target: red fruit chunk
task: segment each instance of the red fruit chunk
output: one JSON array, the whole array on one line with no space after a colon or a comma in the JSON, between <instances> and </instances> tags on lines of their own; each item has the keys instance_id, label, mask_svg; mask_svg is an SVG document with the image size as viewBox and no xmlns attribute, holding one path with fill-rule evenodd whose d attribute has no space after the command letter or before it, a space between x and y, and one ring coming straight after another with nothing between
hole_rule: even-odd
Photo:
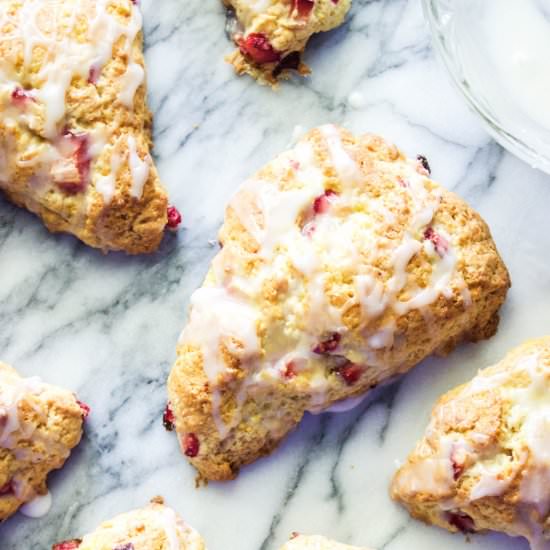
<instances>
[{"instance_id":1,"label":"red fruit chunk","mask_svg":"<svg viewBox=\"0 0 550 550\"><path fill-rule=\"evenodd\" d=\"M417 171L424 175L430 175L431 173L431 169L428 161L426 157L422 155L417 155L417 160L419 164L418 167Z\"/></svg>"},{"instance_id":2,"label":"red fruit chunk","mask_svg":"<svg viewBox=\"0 0 550 550\"><path fill-rule=\"evenodd\" d=\"M464 467L456 462L452 461L453 477L453 478L456 482L460 477L464 471Z\"/></svg>"},{"instance_id":3,"label":"red fruit chunk","mask_svg":"<svg viewBox=\"0 0 550 550\"><path fill-rule=\"evenodd\" d=\"M453 448L450 458L453 471L453 478L456 482L460 477L464 470L464 465L463 460L459 460L457 449Z\"/></svg>"},{"instance_id":4,"label":"red fruit chunk","mask_svg":"<svg viewBox=\"0 0 550 550\"><path fill-rule=\"evenodd\" d=\"M170 404L168 404L165 409L163 415L163 424L166 430L169 431L173 431L175 426L175 419L174 414L170 406Z\"/></svg>"},{"instance_id":5,"label":"red fruit chunk","mask_svg":"<svg viewBox=\"0 0 550 550\"><path fill-rule=\"evenodd\" d=\"M303 234L308 237L311 237L315 231L316 228L314 223L313 222L309 222L303 226L302 230L302 234Z\"/></svg>"},{"instance_id":6,"label":"red fruit chunk","mask_svg":"<svg viewBox=\"0 0 550 550\"><path fill-rule=\"evenodd\" d=\"M283 372L283 377L287 379L291 379L295 377L297 375L295 362L291 361L285 365Z\"/></svg>"},{"instance_id":7,"label":"red fruit chunk","mask_svg":"<svg viewBox=\"0 0 550 550\"><path fill-rule=\"evenodd\" d=\"M91 411L90 407L86 404L78 400L77 401L77 402L81 409L83 419L86 419L89 415Z\"/></svg>"},{"instance_id":8,"label":"red fruit chunk","mask_svg":"<svg viewBox=\"0 0 550 550\"><path fill-rule=\"evenodd\" d=\"M338 373L343 379L347 385L352 385L356 383L360 378L364 368L359 365L350 362L343 366L338 369Z\"/></svg>"},{"instance_id":9,"label":"red fruit chunk","mask_svg":"<svg viewBox=\"0 0 550 550\"><path fill-rule=\"evenodd\" d=\"M187 456L192 458L198 456L200 446L199 441L195 434L189 433L184 436L183 440L184 454Z\"/></svg>"},{"instance_id":10,"label":"red fruit chunk","mask_svg":"<svg viewBox=\"0 0 550 550\"><path fill-rule=\"evenodd\" d=\"M23 107L30 101L34 101L34 99L29 92L17 86L13 91L11 95L12 103L18 107Z\"/></svg>"},{"instance_id":11,"label":"red fruit chunk","mask_svg":"<svg viewBox=\"0 0 550 550\"><path fill-rule=\"evenodd\" d=\"M467 534L475 532L475 524L472 518L468 515L462 512L446 512L446 518L449 524L453 526L463 533Z\"/></svg>"},{"instance_id":12,"label":"red fruit chunk","mask_svg":"<svg viewBox=\"0 0 550 550\"><path fill-rule=\"evenodd\" d=\"M72 157L79 176L77 181L70 180L57 182L59 187L68 193L76 193L84 190L89 178L91 159L89 152L89 139L87 134L75 134L69 130L65 130L60 147L62 154L67 158Z\"/></svg>"},{"instance_id":13,"label":"red fruit chunk","mask_svg":"<svg viewBox=\"0 0 550 550\"><path fill-rule=\"evenodd\" d=\"M293 0L292 7L291 11L297 10L299 16L304 18L309 16L315 4L315 0Z\"/></svg>"},{"instance_id":14,"label":"red fruit chunk","mask_svg":"<svg viewBox=\"0 0 550 550\"><path fill-rule=\"evenodd\" d=\"M321 342L316 346L314 347L313 352L317 354L326 354L333 351L337 349L341 339L341 335L338 333L333 333L328 339Z\"/></svg>"},{"instance_id":15,"label":"red fruit chunk","mask_svg":"<svg viewBox=\"0 0 550 550\"><path fill-rule=\"evenodd\" d=\"M331 190L327 190L324 194L316 198L314 201L313 207L315 214L321 214L325 213L329 210L332 198L338 196L335 192Z\"/></svg>"},{"instance_id":16,"label":"red fruit chunk","mask_svg":"<svg viewBox=\"0 0 550 550\"><path fill-rule=\"evenodd\" d=\"M81 544L82 541L79 539L72 539L74 540L69 540L62 542L53 545L52 550L74 550L78 548Z\"/></svg>"},{"instance_id":17,"label":"red fruit chunk","mask_svg":"<svg viewBox=\"0 0 550 550\"><path fill-rule=\"evenodd\" d=\"M398 182L399 184L402 188L406 188L410 187L410 185L407 181L402 179L403 178L398 178Z\"/></svg>"},{"instance_id":18,"label":"red fruit chunk","mask_svg":"<svg viewBox=\"0 0 550 550\"><path fill-rule=\"evenodd\" d=\"M9 480L6 484L1 487L0 488L0 496L5 495L12 494L13 492L13 488L11 480L10 482Z\"/></svg>"},{"instance_id":19,"label":"red fruit chunk","mask_svg":"<svg viewBox=\"0 0 550 550\"><path fill-rule=\"evenodd\" d=\"M240 50L242 54L251 58L255 63L260 64L275 62L279 61L282 55L274 49L265 35L261 33L251 33L245 38L240 39L238 43Z\"/></svg>"},{"instance_id":20,"label":"red fruit chunk","mask_svg":"<svg viewBox=\"0 0 550 550\"><path fill-rule=\"evenodd\" d=\"M167 217L168 215L167 227L170 229L176 229L180 225L182 221L182 217L180 213L175 206L168 206Z\"/></svg>"},{"instance_id":21,"label":"red fruit chunk","mask_svg":"<svg viewBox=\"0 0 550 550\"><path fill-rule=\"evenodd\" d=\"M101 71L101 69L95 64L91 66L89 70L88 83L92 84L96 84L99 78Z\"/></svg>"},{"instance_id":22,"label":"red fruit chunk","mask_svg":"<svg viewBox=\"0 0 550 550\"><path fill-rule=\"evenodd\" d=\"M424 233L424 238L431 241L434 245L436 251L440 257L443 257L449 249L449 244L447 240L441 235L436 232L432 227L428 227Z\"/></svg>"}]
</instances>

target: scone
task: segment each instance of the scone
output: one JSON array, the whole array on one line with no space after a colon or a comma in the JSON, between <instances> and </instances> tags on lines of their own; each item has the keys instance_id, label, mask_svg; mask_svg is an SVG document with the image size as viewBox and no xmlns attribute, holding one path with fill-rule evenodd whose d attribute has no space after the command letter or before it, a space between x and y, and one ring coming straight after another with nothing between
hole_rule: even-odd
<instances>
[{"instance_id":1,"label":"scone","mask_svg":"<svg viewBox=\"0 0 550 550\"><path fill-rule=\"evenodd\" d=\"M367 549L348 545L337 542L318 535L296 535L289 540L280 550L365 550Z\"/></svg>"},{"instance_id":2,"label":"scone","mask_svg":"<svg viewBox=\"0 0 550 550\"><path fill-rule=\"evenodd\" d=\"M330 125L310 132L295 148L280 155L245 183L230 202L219 238L223 248L215 258L203 286L192 295L189 321L179 340L176 362L168 382L171 415L184 452L204 478L216 480L234 478L240 466L270 452L308 411L323 411L340 400L360 396L386 379L405 372L434 352L447 353L462 339L474 341L491 336L496 331L499 308L511 283L485 223L466 203L431 180L425 157L409 160L392 145L373 135L356 136Z\"/></svg>"},{"instance_id":3,"label":"scone","mask_svg":"<svg viewBox=\"0 0 550 550\"><path fill-rule=\"evenodd\" d=\"M23 505L47 493L46 478L52 470L61 468L72 450L81 440L83 422L89 411L87 406L79 402L70 391L46 384L36 377L24 379L10 366L0 363L0 523L12 515Z\"/></svg>"},{"instance_id":4,"label":"scone","mask_svg":"<svg viewBox=\"0 0 550 550\"><path fill-rule=\"evenodd\" d=\"M81 539L74 539L54 544L52 550L127 550L205 550L205 545L203 540L197 532L183 521L171 508L165 506L161 498L156 498L146 507L119 515L113 519L104 523L92 533L85 536Z\"/></svg>"},{"instance_id":5,"label":"scone","mask_svg":"<svg viewBox=\"0 0 550 550\"><path fill-rule=\"evenodd\" d=\"M309 74L309 69L302 61L301 57L308 41L313 34L335 28L342 24L351 5L351 0L264 0L260 2L256 0L222 0L227 7L234 10L235 28L230 31L238 49L226 58L232 64L238 74L247 73L263 84L275 85L279 78L288 76L289 71L297 71L302 74Z\"/></svg>"},{"instance_id":6,"label":"scone","mask_svg":"<svg viewBox=\"0 0 550 550\"><path fill-rule=\"evenodd\" d=\"M0 187L13 202L39 215L50 231L72 233L87 244L105 251L122 250L134 254L154 251L158 247L167 223L167 198L150 155L151 139L151 115L147 107L142 38L142 17L136 2L129 0L3 0L0 4Z\"/></svg>"},{"instance_id":7,"label":"scone","mask_svg":"<svg viewBox=\"0 0 550 550\"><path fill-rule=\"evenodd\" d=\"M414 517L452 531L473 532L489 530L501 531L513 536L525 536L535 549L550 548L550 336L527 342L515 349L496 365L481 371L472 381L453 390L441 397L433 410L431 420L424 437L395 476L392 486L392 497L406 506Z\"/></svg>"}]
</instances>

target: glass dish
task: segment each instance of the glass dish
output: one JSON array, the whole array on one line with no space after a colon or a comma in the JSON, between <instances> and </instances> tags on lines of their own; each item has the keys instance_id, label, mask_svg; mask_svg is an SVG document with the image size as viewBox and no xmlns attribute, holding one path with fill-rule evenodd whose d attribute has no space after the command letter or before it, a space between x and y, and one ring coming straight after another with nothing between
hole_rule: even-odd
<instances>
[{"instance_id":1,"label":"glass dish","mask_svg":"<svg viewBox=\"0 0 550 550\"><path fill-rule=\"evenodd\" d=\"M423 7L436 49L453 80L471 108L480 116L491 135L504 147L533 166L550 174L550 0L423 0Z\"/></svg>"}]
</instances>

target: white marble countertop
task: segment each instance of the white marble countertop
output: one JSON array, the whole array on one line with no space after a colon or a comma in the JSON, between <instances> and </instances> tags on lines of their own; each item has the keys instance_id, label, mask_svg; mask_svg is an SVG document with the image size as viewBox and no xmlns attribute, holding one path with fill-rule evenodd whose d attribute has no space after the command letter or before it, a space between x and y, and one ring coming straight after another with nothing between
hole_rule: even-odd
<instances>
[{"instance_id":1,"label":"white marble countertop","mask_svg":"<svg viewBox=\"0 0 550 550\"><path fill-rule=\"evenodd\" d=\"M205 536L209 550L274 550L294 531L324 534L340 540L377 549L526 549L527 543L497 535L472 537L468 547L464 537L418 524L388 499L388 485L397 460L402 460L424 429L433 401L445 390L468 379L479 368L498 360L506 350L525 339L550 332L550 178L528 167L495 144L471 115L434 58L418 0L356 0L344 27L314 39L306 57L315 72L309 80L284 84L278 92L255 85L249 78L236 78L222 58L232 47L224 33L224 11L217 0L143 0L151 104L155 114L156 155L160 171L174 202L184 214L184 230L167 236L159 253L150 257L105 256L66 236L51 236L35 217L0 200L0 340L3 359L22 371L74 389L93 408L85 438L64 469L50 477L54 503L49 515L37 521L18 515L0 526L1 550L49 549L52 543L87 532L112 515L144 504L159 493ZM242 180L287 146L296 124L307 128L326 122L339 122L355 131L379 132L411 154L421 153L429 157L434 177L469 201L486 219L514 280L498 335L488 342L464 346L445 359L429 359L403 379L375 393L352 412L308 417L272 456L244 469L237 481L195 489L195 473L181 455L174 435L163 430L160 417L166 401L165 379L175 355L175 343L183 325L190 293L198 286L216 249L208 243L217 237L225 203ZM364 105L353 109L348 98L353 91L362 94Z\"/></svg>"}]
</instances>

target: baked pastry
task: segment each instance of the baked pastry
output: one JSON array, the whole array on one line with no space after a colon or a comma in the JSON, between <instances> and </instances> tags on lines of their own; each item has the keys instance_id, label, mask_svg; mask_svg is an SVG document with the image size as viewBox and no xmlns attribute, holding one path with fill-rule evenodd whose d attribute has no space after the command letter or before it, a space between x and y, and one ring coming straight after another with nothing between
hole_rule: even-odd
<instances>
[{"instance_id":1,"label":"baked pastry","mask_svg":"<svg viewBox=\"0 0 550 550\"><path fill-rule=\"evenodd\" d=\"M308 67L302 61L302 54L310 37L316 33L333 29L341 25L351 5L351 0L268 0L260 2L253 0L222 0L227 7L233 10L234 24L229 32L239 48L225 59L234 66L238 74L248 74L263 84L275 85L280 78L288 77L289 71L297 71L304 76L310 72Z\"/></svg>"},{"instance_id":2,"label":"baked pastry","mask_svg":"<svg viewBox=\"0 0 550 550\"><path fill-rule=\"evenodd\" d=\"M93 533L86 535L81 539L75 539L62 542L53 545L53 550L124 550L205 550L205 545L203 540L197 532L183 521L172 509L164 505L162 498L157 497L146 507L119 515L101 525Z\"/></svg>"},{"instance_id":3,"label":"baked pastry","mask_svg":"<svg viewBox=\"0 0 550 550\"><path fill-rule=\"evenodd\" d=\"M230 202L219 238L223 248L215 258L203 286L192 295L189 321L179 340L177 361L168 380L171 422L176 426L183 451L204 478L216 480L234 478L240 466L270 452L308 411L322 411L343 399L359 396L388 378L405 372L431 353L447 353L462 339L474 341L491 336L496 331L499 308L511 283L484 221L467 204L429 179L426 158L409 160L392 145L373 135L356 137L331 125L311 131L295 148L280 155L247 181Z\"/></svg>"},{"instance_id":4,"label":"baked pastry","mask_svg":"<svg viewBox=\"0 0 550 550\"><path fill-rule=\"evenodd\" d=\"M527 537L533 548L550 548L550 494L547 486L550 475L550 336L527 342L512 351L499 363L482 371L472 380L441 397L433 409L430 423L423 438L394 477L391 496L407 507L414 517L454 532L501 531L510 535Z\"/></svg>"},{"instance_id":5,"label":"baked pastry","mask_svg":"<svg viewBox=\"0 0 550 550\"><path fill-rule=\"evenodd\" d=\"M150 155L151 139L151 115L147 107L142 40L142 17L135 1L125 0L5 0L0 3L0 187L13 202L39 215L50 231L72 233L87 244L105 250L123 250L132 254L154 251L158 246L167 222L167 198Z\"/></svg>"},{"instance_id":6,"label":"baked pastry","mask_svg":"<svg viewBox=\"0 0 550 550\"><path fill-rule=\"evenodd\" d=\"M53 470L61 468L72 450L80 442L84 418L89 414L89 408L78 401L70 391L46 384L36 377L24 379L10 366L0 363L0 523L12 515L23 505L32 501L37 497L47 494L46 480L49 473Z\"/></svg>"},{"instance_id":7,"label":"baked pastry","mask_svg":"<svg viewBox=\"0 0 550 550\"><path fill-rule=\"evenodd\" d=\"M318 535L295 535L279 550L365 550L367 549L348 545L337 542Z\"/></svg>"}]
</instances>

